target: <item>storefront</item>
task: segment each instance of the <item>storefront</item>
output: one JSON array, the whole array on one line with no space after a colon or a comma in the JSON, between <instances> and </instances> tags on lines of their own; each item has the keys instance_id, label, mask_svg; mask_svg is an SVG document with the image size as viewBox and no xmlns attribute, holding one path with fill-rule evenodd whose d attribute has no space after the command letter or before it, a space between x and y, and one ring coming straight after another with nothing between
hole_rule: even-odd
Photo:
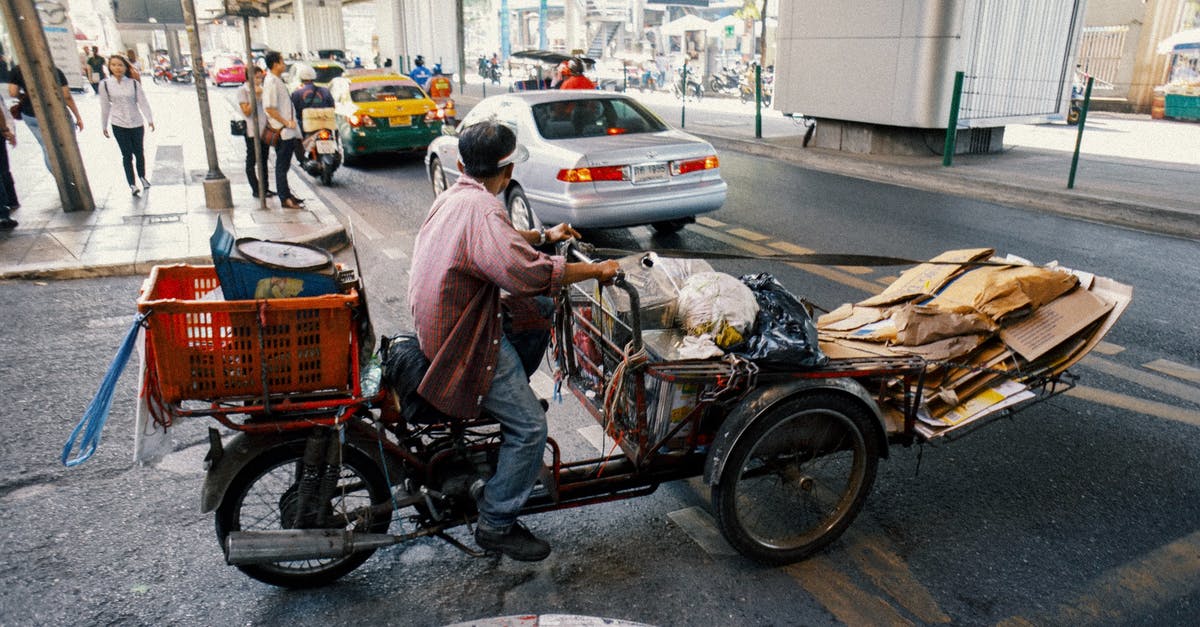
<instances>
[{"instance_id":1,"label":"storefront","mask_svg":"<svg viewBox=\"0 0 1200 627\"><path fill-rule=\"evenodd\" d=\"M1167 83L1156 90L1162 97L1161 117L1172 119L1200 121L1200 28L1178 33L1163 41L1158 52L1171 55ZM1153 112L1157 118L1159 114L1157 105Z\"/></svg>"}]
</instances>

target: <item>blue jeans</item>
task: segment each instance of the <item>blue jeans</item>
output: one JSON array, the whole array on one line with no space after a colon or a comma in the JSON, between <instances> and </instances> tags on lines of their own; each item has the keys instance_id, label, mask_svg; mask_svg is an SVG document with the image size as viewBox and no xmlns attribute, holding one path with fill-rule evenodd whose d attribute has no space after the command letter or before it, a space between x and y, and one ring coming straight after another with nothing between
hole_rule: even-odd
<instances>
[{"instance_id":1,"label":"blue jeans","mask_svg":"<svg viewBox=\"0 0 1200 627\"><path fill-rule=\"evenodd\" d=\"M530 386L521 355L507 337L501 336L500 349L492 385L483 401L483 408L498 417L501 427L502 438L495 475L487 481L483 495L479 501L480 525L492 531L504 531L515 522L519 511L528 498L539 475L548 432L546 416L538 398Z\"/></svg>"},{"instance_id":2,"label":"blue jeans","mask_svg":"<svg viewBox=\"0 0 1200 627\"><path fill-rule=\"evenodd\" d=\"M27 115L23 115L22 118L26 123L27 126L32 133L42 149L44 162L48 171L54 173L49 161L45 147L40 124L35 116Z\"/></svg>"}]
</instances>

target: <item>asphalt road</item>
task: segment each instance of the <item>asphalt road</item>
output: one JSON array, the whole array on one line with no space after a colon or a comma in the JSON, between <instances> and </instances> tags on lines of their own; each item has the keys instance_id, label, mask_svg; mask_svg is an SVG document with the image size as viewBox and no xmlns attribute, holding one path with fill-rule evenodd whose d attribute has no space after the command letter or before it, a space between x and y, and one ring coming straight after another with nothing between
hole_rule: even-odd
<instances>
[{"instance_id":1,"label":"asphalt road","mask_svg":"<svg viewBox=\"0 0 1200 627\"><path fill-rule=\"evenodd\" d=\"M257 583L222 563L209 517L197 511L207 420L177 425L177 453L156 467L130 468L134 380L128 372L121 381L100 452L79 468L64 469L57 461L63 442L88 403L132 318L139 278L3 283L8 323L0 331L0 387L9 395L0 412L9 434L0 444L7 471L0 481L0 624L319 624L357 622L425 626L524 613L590 614L663 625L928 623L991 624L1187 624L1200 614L1200 453L1194 444L1200 421L1200 344L1195 313L1196 243L807 171L757 158L723 153L721 162L732 193L726 206L675 236L659 237L644 227L587 233L601 247L751 251L792 247L925 258L947 249L987 245L1043 263L1054 260L1134 284L1135 301L1102 348L1077 368L1082 380L1078 390L945 446L891 450L864 510L844 538L815 558L787 568L766 568L728 552L707 515L708 488L694 481L665 485L651 497L535 516L530 523L555 545L552 559L536 564L468 557L435 540L383 551L333 587L292 593ZM376 159L338 172L334 187L319 191L354 227L376 328L385 333L407 327L407 252L432 197L418 156ZM830 308L879 289L896 268L764 267L762 262L713 263L730 274L771 271L795 293ZM569 453L587 454L589 417L568 402L551 410L552 434Z\"/></svg>"}]
</instances>

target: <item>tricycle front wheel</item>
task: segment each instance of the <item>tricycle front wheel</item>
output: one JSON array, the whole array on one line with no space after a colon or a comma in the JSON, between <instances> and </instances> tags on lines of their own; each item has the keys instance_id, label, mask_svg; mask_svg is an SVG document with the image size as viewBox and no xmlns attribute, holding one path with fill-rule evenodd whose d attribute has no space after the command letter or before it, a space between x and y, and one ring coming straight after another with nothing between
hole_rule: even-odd
<instances>
[{"instance_id":1,"label":"tricycle front wheel","mask_svg":"<svg viewBox=\"0 0 1200 627\"><path fill-rule=\"evenodd\" d=\"M828 545L844 532L860 510L874 481L881 447L871 417L861 404L837 394L813 394L789 399L756 420L730 451L723 475L711 491L718 524L727 540L741 553L763 563L778 565L802 560Z\"/></svg>"}]
</instances>

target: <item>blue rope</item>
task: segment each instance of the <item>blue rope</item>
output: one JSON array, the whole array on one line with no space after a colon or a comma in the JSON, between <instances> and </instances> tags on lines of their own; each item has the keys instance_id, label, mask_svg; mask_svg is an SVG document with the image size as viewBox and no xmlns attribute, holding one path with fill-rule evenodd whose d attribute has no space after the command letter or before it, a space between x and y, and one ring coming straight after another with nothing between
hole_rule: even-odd
<instances>
[{"instance_id":1,"label":"blue rope","mask_svg":"<svg viewBox=\"0 0 1200 627\"><path fill-rule=\"evenodd\" d=\"M61 460L64 465L70 467L77 466L90 458L96 450L101 440L101 432L108 418L116 384L129 360L136 342L139 327L148 315L139 313L135 318L104 378L98 391L85 412L83 417L74 429L63 449ZM79 444L79 452L75 458L69 458L82 431L83 437Z\"/></svg>"}]
</instances>

